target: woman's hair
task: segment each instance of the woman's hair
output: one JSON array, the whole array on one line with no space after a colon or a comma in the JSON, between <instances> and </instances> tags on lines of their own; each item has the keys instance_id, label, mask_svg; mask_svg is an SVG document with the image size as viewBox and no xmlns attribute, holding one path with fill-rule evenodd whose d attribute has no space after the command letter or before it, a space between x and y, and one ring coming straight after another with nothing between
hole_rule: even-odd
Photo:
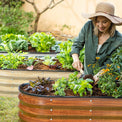
<instances>
[{"instance_id":1,"label":"woman's hair","mask_svg":"<svg viewBox=\"0 0 122 122\"><path fill-rule=\"evenodd\" d=\"M97 29L96 25L97 17L94 17L92 20L94 27L94 33L97 37L99 33L98 27ZM115 32L116 28L115 24L112 23L109 29L109 33L111 37L113 37Z\"/></svg>"}]
</instances>

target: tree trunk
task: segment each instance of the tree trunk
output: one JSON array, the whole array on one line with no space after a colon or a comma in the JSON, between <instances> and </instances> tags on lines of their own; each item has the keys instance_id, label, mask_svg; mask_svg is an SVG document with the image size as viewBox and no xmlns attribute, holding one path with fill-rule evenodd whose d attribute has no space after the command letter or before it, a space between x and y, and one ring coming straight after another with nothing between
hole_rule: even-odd
<instances>
[{"instance_id":1,"label":"tree trunk","mask_svg":"<svg viewBox=\"0 0 122 122\"><path fill-rule=\"evenodd\" d=\"M38 26L40 15L41 14L37 14L34 25L34 33L37 32Z\"/></svg>"}]
</instances>

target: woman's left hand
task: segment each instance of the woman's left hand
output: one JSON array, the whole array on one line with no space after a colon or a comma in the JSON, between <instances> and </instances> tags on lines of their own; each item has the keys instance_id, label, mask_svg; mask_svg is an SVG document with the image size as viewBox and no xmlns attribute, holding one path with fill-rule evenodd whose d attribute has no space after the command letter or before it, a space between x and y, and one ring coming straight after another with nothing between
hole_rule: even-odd
<instances>
[{"instance_id":1,"label":"woman's left hand","mask_svg":"<svg viewBox=\"0 0 122 122\"><path fill-rule=\"evenodd\" d=\"M96 84L98 82L99 78L97 74L93 76L93 78Z\"/></svg>"}]
</instances>

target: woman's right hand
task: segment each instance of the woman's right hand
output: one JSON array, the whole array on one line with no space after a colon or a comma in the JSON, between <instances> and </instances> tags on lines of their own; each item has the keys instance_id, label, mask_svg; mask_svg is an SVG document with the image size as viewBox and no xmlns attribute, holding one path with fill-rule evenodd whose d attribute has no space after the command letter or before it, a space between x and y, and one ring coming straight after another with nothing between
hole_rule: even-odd
<instances>
[{"instance_id":1,"label":"woman's right hand","mask_svg":"<svg viewBox=\"0 0 122 122\"><path fill-rule=\"evenodd\" d=\"M72 55L73 61L72 66L79 71L82 69L83 69L83 65L80 61L78 55L79 54L74 54Z\"/></svg>"},{"instance_id":2,"label":"woman's right hand","mask_svg":"<svg viewBox=\"0 0 122 122\"><path fill-rule=\"evenodd\" d=\"M83 69L83 65L80 61L76 61L72 63L72 66L79 71L82 69Z\"/></svg>"}]
</instances>

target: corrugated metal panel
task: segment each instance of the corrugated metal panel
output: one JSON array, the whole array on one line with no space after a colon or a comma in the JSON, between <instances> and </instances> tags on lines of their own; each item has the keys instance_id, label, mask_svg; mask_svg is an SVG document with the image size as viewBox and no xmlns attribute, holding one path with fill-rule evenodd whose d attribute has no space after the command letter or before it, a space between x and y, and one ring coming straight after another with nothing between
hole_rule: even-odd
<instances>
[{"instance_id":1,"label":"corrugated metal panel","mask_svg":"<svg viewBox=\"0 0 122 122\"><path fill-rule=\"evenodd\" d=\"M41 71L37 70L35 71L19 70L0 70L0 96L11 96L9 97L13 96L11 97L16 96L14 97L18 96L19 91L18 90L18 86L23 83L28 83L30 79L31 80L35 80L39 77L38 76L41 78L42 77L48 78L49 77L53 80L54 78L54 80L59 78L64 77L68 78L69 74L73 72L68 72L56 71L58 72L54 71Z\"/></svg>"},{"instance_id":2,"label":"corrugated metal panel","mask_svg":"<svg viewBox=\"0 0 122 122\"><path fill-rule=\"evenodd\" d=\"M27 95L20 93L19 96L20 103L19 104L20 111L19 112L19 116L21 120L21 121L32 122L36 122L34 121L41 122L46 122L50 121L57 122L90 122L88 121L97 122L122 122L122 99L108 98L76 98L54 97L50 98L46 97L40 97Z\"/></svg>"}]
</instances>

